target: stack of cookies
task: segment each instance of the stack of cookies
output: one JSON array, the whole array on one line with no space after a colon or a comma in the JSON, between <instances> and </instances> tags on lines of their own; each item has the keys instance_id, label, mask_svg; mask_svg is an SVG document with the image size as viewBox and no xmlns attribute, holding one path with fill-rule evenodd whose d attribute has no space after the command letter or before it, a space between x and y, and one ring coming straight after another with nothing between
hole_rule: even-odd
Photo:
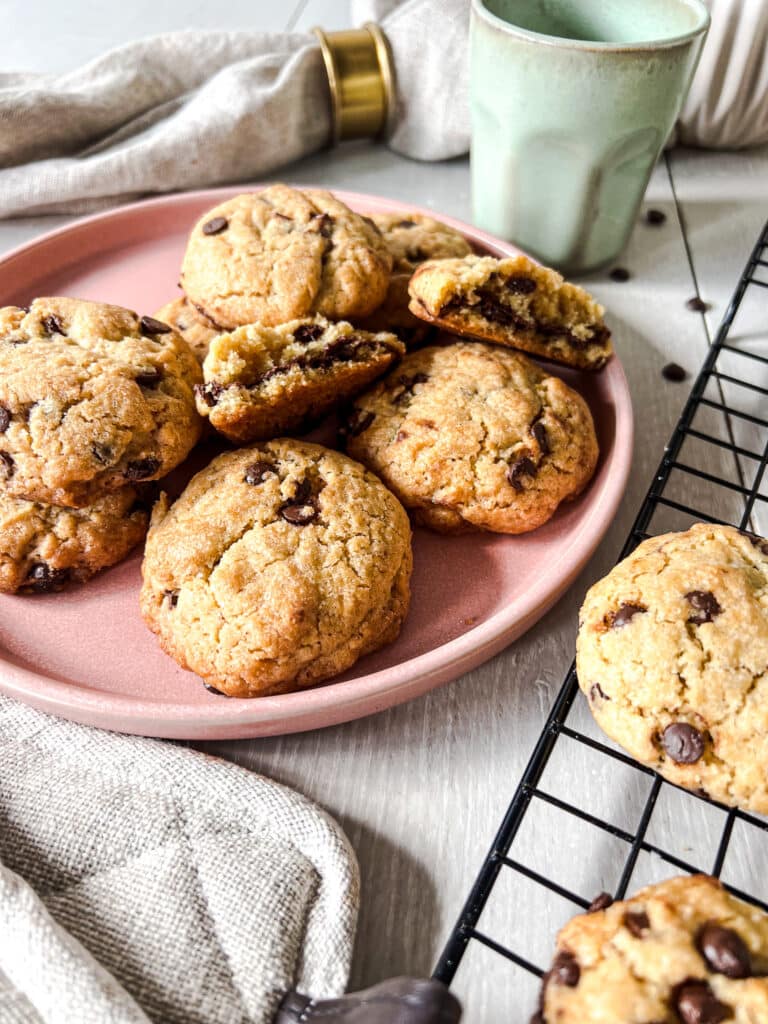
<instances>
[{"instance_id":1,"label":"stack of cookies","mask_svg":"<svg viewBox=\"0 0 768 1024\"><path fill-rule=\"evenodd\" d=\"M145 484L166 474L185 458L200 436L202 422L195 409L193 388L201 379L199 366L186 344L166 324L119 307L64 298L37 298L29 308L7 307L0 310L0 592L54 592L70 581L83 581L101 569L119 562L146 534L149 516Z\"/></svg>"}]
</instances>

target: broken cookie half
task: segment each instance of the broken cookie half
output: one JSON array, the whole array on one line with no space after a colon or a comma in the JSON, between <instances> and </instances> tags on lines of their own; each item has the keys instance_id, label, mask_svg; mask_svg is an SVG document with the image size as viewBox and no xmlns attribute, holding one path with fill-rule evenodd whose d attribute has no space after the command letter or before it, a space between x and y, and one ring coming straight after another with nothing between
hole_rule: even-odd
<instances>
[{"instance_id":1,"label":"broken cookie half","mask_svg":"<svg viewBox=\"0 0 768 1024\"><path fill-rule=\"evenodd\" d=\"M501 259L471 255L463 258L427 261L417 269L409 283L410 309L416 316L460 335L482 339L520 350L579 369L597 370L603 367L613 352L609 330L603 320L604 309L583 289L565 281L557 272L539 265L522 255Z\"/></svg>"}]
</instances>

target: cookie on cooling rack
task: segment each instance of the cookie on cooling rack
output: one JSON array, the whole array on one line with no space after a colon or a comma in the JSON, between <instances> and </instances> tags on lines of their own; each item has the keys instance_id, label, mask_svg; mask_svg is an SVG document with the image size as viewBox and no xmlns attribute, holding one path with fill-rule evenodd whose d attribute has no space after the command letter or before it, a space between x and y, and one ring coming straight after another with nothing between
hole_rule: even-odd
<instances>
[{"instance_id":1,"label":"cookie on cooling rack","mask_svg":"<svg viewBox=\"0 0 768 1024\"><path fill-rule=\"evenodd\" d=\"M412 276L409 286L411 311L418 317L455 333L483 339L517 349L580 369L597 370L603 367L612 354L610 333L603 320L604 310L584 289L564 281L561 275L536 263L522 255L500 259L488 256L469 255L461 259L444 259L423 263Z\"/></svg>"},{"instance_id":2,"label":"cookie on cooling rack","mask_svg":"<svg viewBox=\"0 0 768 1024\"><path fill-rule=\"evenodd\" d=\"M313 685L348 669L358 658L396 639L408 608L412 560L410 529L404 508L376 477L345 456L313 444L279 440L221 455L194 477L177 501L170 507L163 496L155 507L142 570L141 611L148 626L158 635L162 649L217 690L231 696L252 697L281 693Z\"/></svg>"},{"instance_id":3,"label":"cookie on cooling rack","mask_svg":"<svg viewBox=\"0 0 768 1024\"><path fill-rule=\"evenodd\" d=\"M746 1024L768 1020L768 914L731 896L716 879L701 875L676 878L647 887L628 899L573 918L558 934L556 955L549 971L544 975L539 1009L530 1024L585 1024L594 1020L606 1024L717 1024L724 1021Z\"/></svg>"},{"instance_id":4,"label":"cookie on cooling rack","mask_svg":"<svg viewBox=\"0 0 768 1024\"><path fill-rule=\"evenodd\" d=\"M649 538L589 590L581 610L577 650L578 681L601 728L640 762L651 767L674 783L725 803L768 814L768 542L743 534L729 526L698 524L686 531Z\"/></svg>"},{"instance_id":5,"label":"cookie on cooling rack","mask_svg":"<svg viewBox=\"0 0 768 1024\"><path fill-rule=\"evenodd\" d=\"M462 342L409 353L399 367L355 402L347 423L347 452L373 470L409 509L415 522L446 533L478 529L514 534L534 530L551 518L560 503L576 496L589 482L597 462L598 448L592 417L584 400L574 390L521 355L492 345Z\"/></svg>"}]
</instances>

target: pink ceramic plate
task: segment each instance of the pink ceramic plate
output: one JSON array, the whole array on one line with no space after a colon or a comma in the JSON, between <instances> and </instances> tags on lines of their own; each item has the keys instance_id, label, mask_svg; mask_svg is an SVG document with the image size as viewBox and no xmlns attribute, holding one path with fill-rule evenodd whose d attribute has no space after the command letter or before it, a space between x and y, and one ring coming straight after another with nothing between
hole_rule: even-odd
<instances>
[{"instance_id":1,"label":"pink ceramic plate","mask_svg":"<svg viewBox=\"0 0 768 1024\"><path fill-rule=\"evenodd\" d=\"M184 671L163 653L138 614L141 553L85 585L57 595L0 598L0 690L34 706L81 722L120 731L172 738L239 738L295 732L351 720L420 695L484 662L528 629L565 591L592 553L613 518L628 476L632 444L632 413L626 378L616 358L597 376L563 371L562 376L586 397L594 415L602 452L597 474L584 495L560 510L548 525L522 538L485 534L446 538L417 529L414 540L415 564L411 610L397 643L360 661L338 680L303 692L251 700L228 699L208 693L197 676ZM178 195L144 202L88 218L21 247L0 261L0 304L27 304L34 296L63 294L120 304L149 315L177 294L178 272L188 230L205 210L240 190L224 189ZM443 217L480 249L503 255L517 251L511 246L451 218ZM363 194L338 192L339 197L361 213L414 208Z\"/></svg>"}]
</instances>

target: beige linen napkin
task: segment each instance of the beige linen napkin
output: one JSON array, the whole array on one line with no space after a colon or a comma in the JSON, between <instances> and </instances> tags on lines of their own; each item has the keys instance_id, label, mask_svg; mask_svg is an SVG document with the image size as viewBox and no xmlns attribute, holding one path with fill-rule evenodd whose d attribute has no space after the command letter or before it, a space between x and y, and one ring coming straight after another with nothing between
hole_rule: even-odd
<instances>
[{"instance_id":1,"label":"beige linen napkin","mask_svg":"<svg viewBox=\"0 0 768 1024\"><path fill-rule=\"evenodd\" d=\"M319 999L344 993L351 955L358 902L358 876L354 854L340 829L327 815L298 794L233 765L168 743L107 733L58 720L0 696L0 1021L18 1024L272 1024L282 998L293 988Z\"/></svg>"}]
</instances>

